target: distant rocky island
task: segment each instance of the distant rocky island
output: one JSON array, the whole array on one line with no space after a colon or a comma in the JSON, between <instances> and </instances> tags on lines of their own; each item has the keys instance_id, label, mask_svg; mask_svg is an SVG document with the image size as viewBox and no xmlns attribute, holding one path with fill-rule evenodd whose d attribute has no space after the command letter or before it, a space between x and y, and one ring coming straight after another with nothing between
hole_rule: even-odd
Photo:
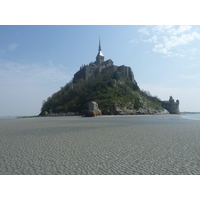
<instances>
[{"instance_id":1,"label":"distant rocky island","mask_svg":"<svg viewBox=\"0 0 200 200\"><path fill-rule=\"evenodd\" d=\"M125 115L148 114L179 114L179 100L175 101L171 96L169 101L162 101L157 97L150 95L150 93L140 89L135 79L132 69L128 66L123 65L119 66L115 65L111 59L104 61L104 56L101 49L100 39L99 41L98 51L95 62L91 62L87 65L82 65L79 70L74 75L73 79L63 87L59 91L55 93L45 101L43 103L41 110L40 116L81 115L87 116L104 115Z\"/></svg>"}]
</instances>

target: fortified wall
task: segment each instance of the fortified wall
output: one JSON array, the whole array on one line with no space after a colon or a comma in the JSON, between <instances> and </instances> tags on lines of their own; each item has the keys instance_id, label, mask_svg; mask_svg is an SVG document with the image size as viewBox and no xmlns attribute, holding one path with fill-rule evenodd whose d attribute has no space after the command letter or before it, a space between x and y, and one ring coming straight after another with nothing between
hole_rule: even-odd
<instances>
[{"instance_id":1,"label":"fortified wall","mask_svg":"<svg viewBox=\"0 0 200 200\"><path fill-rule=\"evenodd\" d=\"M163 108L164 108L171 114L180 114L179 107L179 100L175 100L177 101L175 102L172 96L170 96L169 101L162 101L161 103Z\"/></svg>"}]
</instances>

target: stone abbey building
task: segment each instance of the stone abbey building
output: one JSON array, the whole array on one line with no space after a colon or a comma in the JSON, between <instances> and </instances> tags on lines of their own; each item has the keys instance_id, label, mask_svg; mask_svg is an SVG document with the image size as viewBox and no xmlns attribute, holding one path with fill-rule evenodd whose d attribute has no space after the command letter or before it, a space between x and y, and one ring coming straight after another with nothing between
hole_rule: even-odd
<instances>
[{"instance_id":1,"label":"stone abbey building","mask_svg":"<svg viewBox=\"0 0 200 200\"><path fill-rule=\"evenodd\" d=\"M123 66L118 66L114 65L114 62L110 59L104 61L104 56L102 52L100 40L99 39L99 44L98 51L95 62L91 62L89 65L85 65L81 67L80 66L80 70L74 74L73 83L74 84L78 83L81 79L86 80L86 81L90 79L94 78L101 74L102 75L112 74L115 73L117 79L117 77L121 74L126 77L130 79L133 83L137 84L134 78L134 75L130 67L122 65Z\"/></svg>"}]
</instances>

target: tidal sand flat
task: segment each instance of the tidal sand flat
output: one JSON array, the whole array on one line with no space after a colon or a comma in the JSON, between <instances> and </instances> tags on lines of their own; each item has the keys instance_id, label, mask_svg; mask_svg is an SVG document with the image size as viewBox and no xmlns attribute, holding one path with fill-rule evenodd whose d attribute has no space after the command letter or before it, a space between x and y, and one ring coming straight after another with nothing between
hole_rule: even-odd
<instances>
[{"instance_id":1,"label":"tidal sand flat","mask_svg":"<svg viewBox=\"0 0 200 200\"><path fill-rule=\"evenodd\" d=\"M200 121L184 119L179 115L168 115L164 116L104 116L91 118L75 117L18 118L14 119L0 119L0 174L33 174L37 175L50 174L76 174L80 175L85 174L114 174L118 175L123 174L145 174L149 175L154 174L200 174Z\"/></svg>"}]
</instances>

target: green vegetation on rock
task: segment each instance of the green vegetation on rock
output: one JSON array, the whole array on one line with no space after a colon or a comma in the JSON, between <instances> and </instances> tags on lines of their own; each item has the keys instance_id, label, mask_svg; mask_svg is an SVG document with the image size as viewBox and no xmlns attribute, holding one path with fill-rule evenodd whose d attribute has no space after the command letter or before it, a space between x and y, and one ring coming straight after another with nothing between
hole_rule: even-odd
<instances>
[{"instance_id":1,"label":"green vegetation on rock","mask_svg":"<svg viewBox=\"0 0 200 200\"><path fill-rule=\"evenodd\" d=\"M56 113L62 113L75 112L82 113L88 109L88 102L93 101L97 102L103 114L118 114L118 109L128 109L130 110L144 108L149 108L159 110L164 110L161 106L161 101L156 97L152 97L149 92L141 91L138 86L134 83L128 78L122 76L118 79L113 75L102 75L94 79L90 79L89 81L81 80L72 87L68 84L50 97L45 101L43 103L41 110L41 112Z\"/></svg>"}]
</instances>

